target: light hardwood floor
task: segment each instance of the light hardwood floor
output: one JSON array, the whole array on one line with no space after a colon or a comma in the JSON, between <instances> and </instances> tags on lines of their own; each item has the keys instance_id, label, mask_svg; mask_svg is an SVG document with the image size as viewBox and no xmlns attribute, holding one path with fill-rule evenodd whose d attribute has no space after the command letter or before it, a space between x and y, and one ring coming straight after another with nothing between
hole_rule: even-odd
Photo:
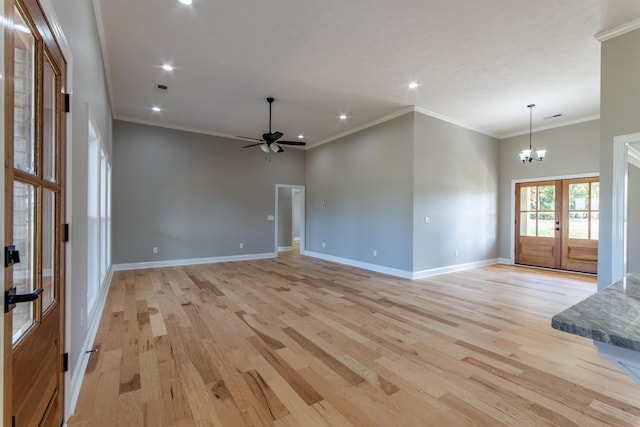
<instances>
[{"instance_id":1,"label":"light hardwood floor","mask_svg":"<svg viewBox=\"0 0 640 427\"><path fill-rule=\"evenodd\" d=\"M640 426L640 387L599 357L590 341L551 329L551 316L596 291L593 277L498 265L416 281L404 280L288 253L278 259L121 272L115 273L95 344L100 351L92 354L71 426L456 426L460 425L509 426Z\"/></svg>"}]
</instances>

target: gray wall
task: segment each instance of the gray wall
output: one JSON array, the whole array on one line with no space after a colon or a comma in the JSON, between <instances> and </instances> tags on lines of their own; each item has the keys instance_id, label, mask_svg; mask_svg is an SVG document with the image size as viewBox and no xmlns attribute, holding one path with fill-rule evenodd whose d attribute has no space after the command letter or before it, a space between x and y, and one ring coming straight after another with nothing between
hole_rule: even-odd
<instances>
[{"instance_id":1,"label":"gray wall","mask_svg":"<svg viewBox=\"0 0 640 427\"><path fill-rule=\"evenodd\" d=\"M307 153L306 176L307 200L307 247L309 251L411 272L415 272L496 258L498 251L497 244L498 140L420 113L410 113L311 150ZM430 217L430 223L425 225L424 216ZM377 249L377 257L372 254Z\"/></svg>"},{"instance_id":2,"label":"gray wall","mask_svg":"<svg viewBox=\"0 0 640 427\"><path fill-rule=\"evenodd\" d=\"M66 295L68 317L66 321L70 329L69 340L69 370L73 374L81 358L85 357L85 349L82 345L88 334L87 303L87 241L88 237L87 224L87 210L88 114L90 110L110 156L111 154L111 114L93 6L92 1L62 0L50 0L72 53L72 67L67 70L72 91L71 102L71 127L66 130L71 135L71 145L68 149L71 156L71 164L66 165L71 174L66 193L72 208L67 213L67 219L70 223L71 242L67 249L71 268L66 272L70 287Z\"/></svg>"},{"instance_id":3,"label":"gray wall","mask_svg":"<svg viewBox=\"0 0 640 427\"><path fill-rule=\"evenodd\" d=\"M533 149L547 148L547 155L543 161L524 164L519 160L518 153L529 145L529 135L527 134L501 140L499 170L500 181L498 198L499 202L499 257L507 259L513 256L511 234L513 226L511 219L513 206L512 181L517 180L537 180L541 178L597 173L599 169L599 144L600 124L599 120L587 122L533 133Z\"/></svg>"},{"instance_id":4,"label":"gray wall","mask_svg":"<svg viewBox=\"0 0 640 427\"><path fill-rule=\"evenodd\" d=\"M627 236L627 272L633 272L640 273L640 169L629 162L628 167L628 195Z\"/></svg>"},{"instance_id":5,"label":"gray wall","mask_svg":"<svg viewBox=\"0 0 640 427\"><path fill-rule=\"evenodd\" d=\"M413 112L317 147L307 150L306 173L306 250L313 252L408 271L412 271L413 135ZM374 248L378 253L377 258L373 256Z\"/></svg>"},{"instance_id":6,"label":"gray wall","mask_svg":"<svg viewBox=\"0 0 640 427\"><path fill-rule=\"evenodd\" d=\"M278 188L278 218L279 222L278 227L278 247L288 247L292 246L292 223L293 219L292 217L293 205L292 188Z\"/></svg>"},{"instance_id":7,"label":"gray wall","mask_svg":"<svg viewBox=\"0 0 640 427\"><path fill-rule=\"evenodd\" d=\"M611 262L612 256L612 218L613 137L640 132L640 122L638 115L640 108L640 43L640 30L636 30L602 42L601 79L601 144L600 148L601 208L600 218L601 222L599 247L598 278L598 287L601 289L611 284L613 279Z\"/></svg>"},{"instance_id":8,"label":"gray wall","mask_svg":"<svg viewBox=\"0 0 640 427\"><path fill-rule=\"evenodd\" d=\"M267 219L268 215L275 215L275 184L301 185L304 181L304 151L292 149L271 156L271 161L266 160L263 152L258 147L243 149L241 141L115 120L114 124L113 207L113 264L274 253L274 222ZM158 247L158 254L153 254L152 247ZM241 242L245 248L238 248Z\"/></svg>"},{"instance_id":9,"label":"gray wall","mask_svg":"<svg viewBox=\"0 0 640 427\"><path fill-rule=\"evenodd\" d=\"M447 266L497 258L498 162L498 141L494 138L415 112L415 139L413 165L414 172L413 265L414 272ZM425 223L425 217L429 217L430 223Z\"/></svg>"}]
</instances>

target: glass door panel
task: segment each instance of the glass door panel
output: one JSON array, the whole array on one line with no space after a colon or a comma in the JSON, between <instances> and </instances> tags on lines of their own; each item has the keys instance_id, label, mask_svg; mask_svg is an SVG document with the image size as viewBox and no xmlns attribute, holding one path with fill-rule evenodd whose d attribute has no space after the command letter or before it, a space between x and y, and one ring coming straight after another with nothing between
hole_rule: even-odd
<instances>
[{"instance_id":1,"label":"glass door panel","mask_svg":"<svg viewBox=\"0 0 640 427\"><path fill-rule=\"evenodd\" d=\"M520 192L520 236L554 237L556 216L555 211L556 200L555 185L537 186L521 187Z\"/></svg>"},{"instance_id":2,"label":"glass door panel","mask_svg":"<svg viewBox=\"0 0 640 427\"><path fill-rule=\"evenodd\" d=\"M32 174L36 172L35 166L36 162L35 100L35 39L19 9L15 8L14 26L15 30L14 65L14 166L18 169Z\"/></svg>"},{"instance_id":3,"label":"glass door panel","mask_svg":"<svg viewBox=\"0 0 640 427\"><path fill-rule=\"evenodd\" d=\"M573 239L598 240L599 214L599 182L568 183L568 238Z\"/></svg>"},{"instance_id":4,"label":"glass door panel","mask_svg":"<svg viewBox=\"0 0 640 427\"><path fill-rule=\"evenodd\" d=\"M20 262L13 266L13 284L16 289L17 294L29 294L36 288L35 261L36 222L35 218L36 208L36 190L34 186L16 181L14 185L13 236L14 245L20 253ZM13 343L17 343L35 322L34 302L17 304L12 312L13 320Z\"/></svg>"},{"instance_id":5,"label":"glass door panel","mask_svg":"<svg viewBox=\"0 0 640 427\"><path fill-rule=\"evenodd\" d=\"M538 216L538 237L555 237L555 228L556 230L555 219L556 219L555 212L541 212Z\"/></svg>"},{"instance_id":6,"label":"glass door panel","mask_svg":"<svg viewBox=\"0 0 640 427\"><path fill-rule=\"evenodd\" d=\"M55 247L56 219L55 212L56 202L55 193L45 188L43 191L42 213L43 217L42 232L42 242L43 247L42 258L42 286L43 292L40 297L42 298L42 313L46 312L49 307L56 301L55 288L56 266Z\"/></svg>"},{"instance_id":7,"label":"glass door panel","mask_svg":"<svg viewBox=\"0 0 640 427\"><path fill-rule=\"evenodd\" d=\"M520 212L520 236L530 236L535 237L537 233L536 224L537 226L537 214L530 212Z\"/></svg>"},{"instance_id":8,"label":"glass door panel","mask_svg":"<svg viewBox=\"0 0 640 427\"><path fill-rule=\"evenodd\" d=\"M48 58L45 55L43 71L43 120L42 125L43 133L42 137L43 149L43 161L42 165L43 171L43 179L53 182L57 180L56 171L57 156L56 149L56 82L57 76Z\"/></svg>"}]
</instances>

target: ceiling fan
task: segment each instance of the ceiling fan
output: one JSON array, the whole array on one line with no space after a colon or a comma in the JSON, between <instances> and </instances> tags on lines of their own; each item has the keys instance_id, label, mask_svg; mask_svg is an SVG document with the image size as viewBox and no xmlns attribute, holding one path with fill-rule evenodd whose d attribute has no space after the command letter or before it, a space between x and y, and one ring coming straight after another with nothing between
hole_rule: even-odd
<instances>
[{"instance_id":1,"label":"ceiling fan","mask_svg":"<svg viewBox=\"0 0 640 427\"><path fill-rule=\"evenodd\" d=\"M280 145L305 146L307 142L301 141L278 141L284 134L278 131L272 133L272 118L271 109L272 103L276 100L272 97L267 97L266 99L269 104L269 132L262 135L262 139L240 136L237 137L240 138L254 140L259 142L242 147L245 148L259 146L265 153L276 152L283 152L284 150Z\"/></svg>"}]
</instances>

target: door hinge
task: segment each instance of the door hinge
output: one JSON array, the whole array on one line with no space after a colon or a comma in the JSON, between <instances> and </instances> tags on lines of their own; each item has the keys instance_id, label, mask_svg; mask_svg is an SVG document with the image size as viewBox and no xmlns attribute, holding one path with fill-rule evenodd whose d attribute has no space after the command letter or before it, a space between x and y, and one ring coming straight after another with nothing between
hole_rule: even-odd
<instances>
[{"instance_id":1,"label":"door hinge","mask_svg":"<svg viewBox=\"0 0 640 427\"><path fill-rule=\"evenodd\" d=\"M68 366L68 358L69 354L68 353L64 353L63 356L63 372L68 372L69 367Z\"/></svg>"},{"instance_id":2,"label":"door hinge","mask_svg":"<svg viewBox=\"0 0 640 427\"><path fill-rule=\"evenodd\" d=\"M63 231L62 242L69 242L69 224L67 223L68 224L63 224Z\"/></svg>"},{"instance_id":3,"label":"door hinge","mask_svg":"<svg viewBox=\"0 0 640 427\"><path fill-rule=\"evenodd\" d=\"M70 94L66 93L65 95L64 93L64 109L67 114L68 112L69 114L71 105L70 102Z\"/></svg>"},{"instance_id":4,"label":"door hinge","mask_svg":"<svg viewBox=\"0 0 640 427\"><path fill-rule=\"evenodd\" d=\"M8 267L20 262L20 255L18 249L17 251L14 245L10 245L5 247L5 267Z\"/></svg>"},{"instance_id":5,"label":"door hinge","mask_svg":"<svg viewBox=\"0 0 640 427\"><path fill-rule=\"evenodd\" d=\"M12 421L11 419L12 427L15 427L16 426L15 421L15 416L12 416Z\"/></svg>"}]
</instances>

